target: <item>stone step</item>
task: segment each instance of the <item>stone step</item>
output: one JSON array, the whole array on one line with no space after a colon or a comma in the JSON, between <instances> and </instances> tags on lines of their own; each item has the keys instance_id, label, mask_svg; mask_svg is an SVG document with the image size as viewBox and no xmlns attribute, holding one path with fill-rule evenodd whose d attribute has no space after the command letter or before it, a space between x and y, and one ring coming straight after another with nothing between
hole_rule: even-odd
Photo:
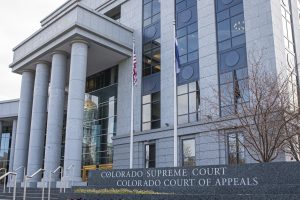
<instances>
[{"instance_id":1,"label":"stone step","mask_svg":"<svg viewBox=\"0 0 300 200\"><path fill-rule=\"evenodd\" d=\"M42 193L26 193L26 197L28 197L25 199L42 199ZM13 193L3 193L1 194L0 195L0 200L2 199L9 198L7 199L12 199L13 195ZM62 196L62 194L58 193L51 193L51 199L60 199L60 196ZM18 192L17 194L16 192L16 197L21 198L23 198L23 192ZM44 195L44 199L48 199L48 193L45 193Z\"/></svg>"},{"instance_id":2,"label":"stone step","mask_svg":"<svg viewBox=\"0 0 300 200\"><path fill-rule=\"evenodd\" d=\"M13 197L11 196L0 196L0 200L13 200ZM27 196L26 200L30 200L35 199L33 200L37 199L35 200L41 200L41 197L30 197L32 196L28 197ZM23 196L18 195L17 197L16 195L16 200L23 200ZM54 200L63 200L59 197L52 197L49 199ZM43 199L48 200L48 198L46 197Z\"/></svg>"},{"instance_id":3,"label":"stone step","mask_svg":"<svg viewBox=\"0 0 300 200\"><path fill-rule=\"evenodd\" d=\"M147 200L298 200L300 199L300 195L287 194L279 195L266 195L268 194L254 195L256 194L250 195L241 194L233 195L189 195L185 194L185 195L181 194L165 195L109 195L105 194L105 195L101 194L101 200L113 200L117 199L128 200L142 200L140 199ZM90 195L84 194L80 195L76 194L68 194L70 195L66 195L63 199L79 199L98 200L100 195Z\"/></svg>"}]
</instances>

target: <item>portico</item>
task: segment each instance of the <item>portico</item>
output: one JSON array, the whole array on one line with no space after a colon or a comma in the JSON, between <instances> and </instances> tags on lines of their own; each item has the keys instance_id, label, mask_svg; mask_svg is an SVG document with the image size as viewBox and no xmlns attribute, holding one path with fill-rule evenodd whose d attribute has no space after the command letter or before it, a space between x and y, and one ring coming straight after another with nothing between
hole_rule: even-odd
<instances>
[{"instance_id":1,"label":"portico","mask_svg":"<svg viewBox=\"0 0 300 200\"><path fill-rule=\"evenodd\" d=\"M41 21L42 28L15 48L13 62L10 66L15 73L22 74L22 82L16 139L13 169L23 166L27 169L26 174L30 175L41 168L45 168L44 180L48 182L50 172L61 166L63 121L64 114L67 114L64 156L64 179L73 183L81 182L82 142L83 136L83 118L85 94L85 84L87 76L118 64L123 60L131 56L132 47L132 30L113 20L92 10L79 2L74 0L66 3L47 17ZM30 180L34 184L40 181L43 176L39 175ZM24 177L22 173L18 173L18 182L22 182ZM60 181L57 173L51 180Z\"/></svg>"}]
</instances>

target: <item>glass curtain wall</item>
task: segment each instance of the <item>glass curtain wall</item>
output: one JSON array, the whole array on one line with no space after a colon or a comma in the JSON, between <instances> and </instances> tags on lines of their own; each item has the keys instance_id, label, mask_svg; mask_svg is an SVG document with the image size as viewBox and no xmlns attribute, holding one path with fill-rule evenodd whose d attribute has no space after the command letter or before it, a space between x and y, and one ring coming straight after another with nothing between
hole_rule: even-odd
<instances>
[{"instance_id":1,"label":"glass curtain wall","mask_svg":"<svg viewBox=\"0 0 300 200\"><path fill-rule=\"evenodd\" d=\"M176 37L178 41L178 47L180 63L180 69L194 65L199 68L198 36L197 0L175 0L176 8ZM198 121L199 119L200 94L199 85L198 81L190 82L192 81L184 81L182 84L177 77L178 86L177 88L178 124L183 124Z\"/></svg>"},{"instance_id":2,"label":"glass curtain wall","mask_svg":"<svg viewBox=\"0 0 300 200\"><path fill-rule=\"evenodd\" d=\"M9 158L11 139L12 127L10 126L3 126L2 129L0 147L0 168L4 168L8 169L9 165Z\"/></svg>"},{"instance_id":3,"label":"glass curtain wall","mask_svg":"<svg viewBox=\"0 0 300 200\"><path fill-rule=\"evenodd\" d=\"M161 67L161 48L160 33L161 35L160 26L160 0L143 0L143 87L147 88L159 79L154 78L160 75ZM160 87L156 90L148 91L143 94L142 107L142 131L160 128Z\"/></svg>"},{"instance_id":4,"label":"glass curtain wall","mask_svg":"<svg viewBox=\"0 0 300 200\"><path fill-rule=\"evenodd\" d=\"M83 166L96 165L112 164L113 160L113 154L112 137L116 135L117 106L118 67L114 67L109 69L102 72L96 74L92 76L87 79L85 100L84 109L84 121L83 152L82 154L83 158Z\"/></svg>"},{"instance_id":5,"label":"glass curtain wall","mask_svg":"<svg viewBox=\"0 0 300 200\"><path fill-rule=\"evenodd\" d=\"M143 76L147 76L155 73L159 73L161 70L160 59L161 61L160 44L160 0L144 0L143 15L143 37L144 35L143 44Z\"/></svg>"},{"instance_id":6,"label":"glass curtain wall","mask_svg":"<svg viewBox=\"0 0 300 200\"><path fill-rule=\"evenodd\" d=\"M290 104L292 108L296 109L298 104L297 81L297 73L295 47L293 29L292 24L293 24L292 20L291 5L289 0L281 0L281 10L283 29L285 47L285 51L287 63L286 69L289 82L288 83L288 91L290 95Z\"/></svg>"},{"instance_id":7,"label":"glass curtain wall","mask_svg":"<svg viewBox=\"0 0 300 200\"><path fill-rule=\"evenodd\" d=\"M218 45L218 56L219 78L220 100L220 112L221 116L226 116L235 113L239 109L239 105L248 101L247 99L248 95L248 75L245 30L245 26L243 4L243 0L233 0L229 1L221 0L215 0L216 8L217 39Z\"/></svg>"}]
</instances>

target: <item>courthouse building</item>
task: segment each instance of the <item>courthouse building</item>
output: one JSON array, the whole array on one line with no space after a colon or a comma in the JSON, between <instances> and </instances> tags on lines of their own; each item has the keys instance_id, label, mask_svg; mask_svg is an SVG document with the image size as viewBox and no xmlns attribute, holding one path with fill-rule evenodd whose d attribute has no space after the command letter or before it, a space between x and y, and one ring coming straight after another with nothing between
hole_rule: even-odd
<instances>
[{"instance_id":1,"label":"courthouse building","mask_svg":"<svg viewBox=\"0 0 300 200\"><path fill-rule=\"evenodd\" d=\"M264 51L265 67L278 73L291 67L296 72L293 84L297 89L299 81L298 73L300 56L300 0L69 0L40 21L42 27L13 49L12 72L22 75L20 99L0 102L0 125L1 141L0 152L1 166L12 171L21 167L26 167L26 174L30 175L41 168L46 170L44 175L35 176L30 182L35 183L49 179L49 173L59 166L63 166L65 178L75 184L86 180L86 172L91 169L129 168L130 150L131 99L134 102L133 151L133 168L172 167L174 155L173 131L174 123L174 88L175 28L179 48L180 72L177 76L177 111L178 123L177 166L195 165L199 166L206 165L249 163L254 162L243 148L237 144L238 130L231 127L216 129L214 124L221 121L227 110L236 106L222 103L222 95L226 95L225 88L232 88L235 80L241 85L247 82L250 63L249 52ZM133 41L135 41L135 48L137 63L137 84L134 88L133 100L131 98ZM291 160L288 156L281 154L277 160ZM18 182L22 182L23 176L22 169L18 174ZM59 182L60 178L57 173L52 180ZM177 19L174 27L174 15ZM215 102L214 106L208 102Z\"/></svg>"}]
</instances>

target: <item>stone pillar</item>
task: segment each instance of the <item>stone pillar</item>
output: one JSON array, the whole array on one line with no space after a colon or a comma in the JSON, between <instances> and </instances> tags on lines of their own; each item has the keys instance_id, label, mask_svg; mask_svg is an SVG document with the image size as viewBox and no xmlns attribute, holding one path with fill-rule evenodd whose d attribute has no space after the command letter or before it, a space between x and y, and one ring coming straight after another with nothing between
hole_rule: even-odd
<instances>
[{"instance_id":1,"label":"stone pillar","mask_svg":"<svg viewBox=\"0 0 300 200\"><path fill-rule=\"evenodd\" d=\"M69 89L68 100L67 115L66 138L65 144L64 165L64 174L66 179L76 181L82 181L81 176L82 145L83 133L83 120L85 93L85 88L87 65L88 46L85 41L77 40L72 43L71 58L70 70Z\"/></svg>"},{"instance_id":2,"label":"stone pillar","mask_svg":"<svg viewBox=\"0 0 300 200\"><path fill-rule=\"evenodd\" d=\"M33 99L32 112L31 125L28 156L27 174L31 175L41 168L43 167L44 146L47 115L47 107L48 93L50 70L49 63L41 61L36 64L36 72L35 77ZM31 182L36 182L40 180L42 173L38 174L29 181Z\"/></svg>"},{"instance_id":3,"label":"stone pillar","mask_svg":"<svg viewBox=\"0 0 300 200\"><path fill-rule=\"evenodd\" d=\"M48 116L46 136L45 155L44 167L46 170L45 178L47 179L50 172L54 170L60 165L61 151L62 134L63 126L64 108L65 96L65 89L67 66L67 54L64 52L58 51L53 53L52 57L52 61L51 76L49 97L48 112ZM55 174L52 180L54 181L58 179L58 174Z\"/></svg>"},{"instance_id":4,"label":"stone pillar","mask_svg":"<svg viewBox=\"0 0 300 200\"><path fill-rule=\"evenodd\" d=\"M18 120L16 136L16 141L14 159L13 169L15 170L17 168L22 166L25 167L27 166L28 147L29 143L30 125L32 109L33 92L34 82L34 72L32 71L24 71L22 74L21 89L19 105L18 116ZM17 182L22 182L23 180L23 174L20 170L17 176Z\"/></svg>"},{"instance_id":5,"label":"stone pillar","mask_svg":"<svg viewBox=\"0 0 300 200\"><path fill-rule=\"evenodd\" d=\"M17 123L17 119L14 119L13 122L12 130L11 139L10 151L9 156L10 154L9 161L9 171L13 171L14 157L15 150L16 136Z\"/></svg>"}]
</instances>

